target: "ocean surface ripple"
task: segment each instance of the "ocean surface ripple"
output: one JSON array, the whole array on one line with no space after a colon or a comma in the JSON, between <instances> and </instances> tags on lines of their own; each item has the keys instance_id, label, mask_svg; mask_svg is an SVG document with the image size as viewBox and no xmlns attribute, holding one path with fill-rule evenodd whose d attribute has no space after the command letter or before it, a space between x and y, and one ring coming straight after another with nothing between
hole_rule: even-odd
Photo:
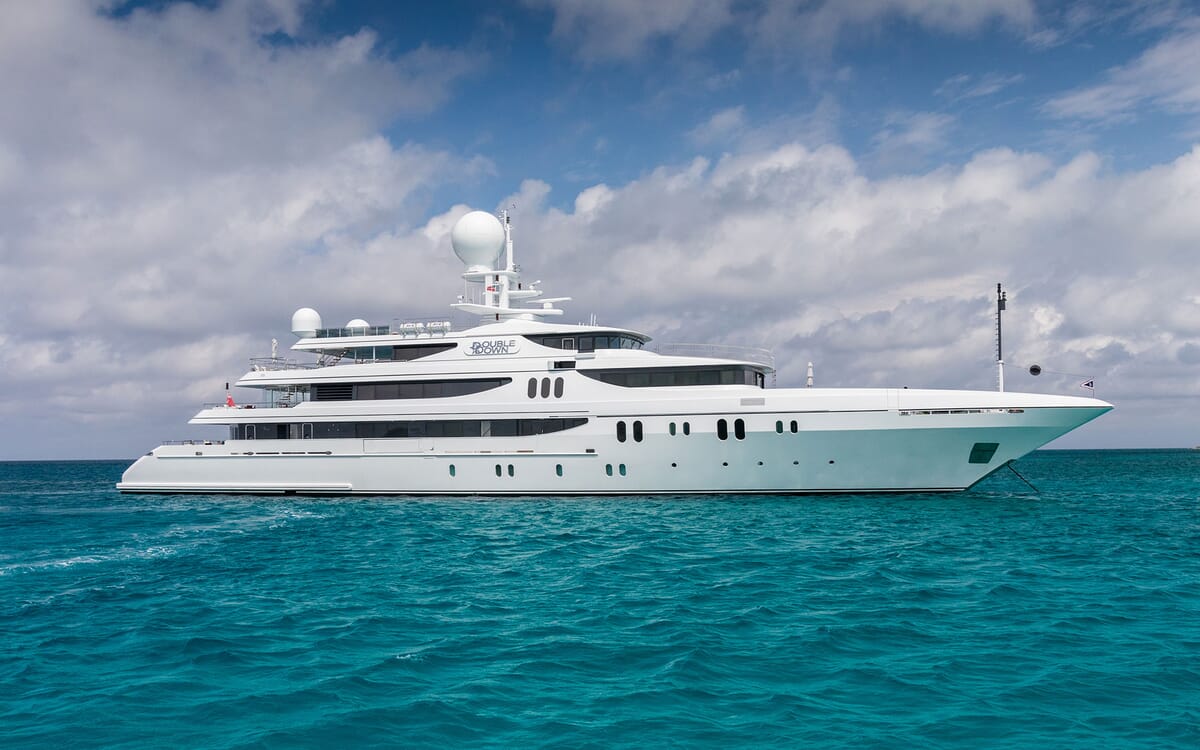
<instances>
[{"instance_id":1,"label":"ocean surface ripple","mask_svg":"<svg viewBox=\"0 0 1200 750\"><path fill-rule=\"evenodd\" d=\"M1200 747L1200 451L1046 451L1017 464L1039 495L1005 471L964 494L933 496L523 498L299 498L117 495L112 488L125 463L0 463L0 747L475 747L558 746L578 748L706 747Z\"/></svg>"}]
</instances>

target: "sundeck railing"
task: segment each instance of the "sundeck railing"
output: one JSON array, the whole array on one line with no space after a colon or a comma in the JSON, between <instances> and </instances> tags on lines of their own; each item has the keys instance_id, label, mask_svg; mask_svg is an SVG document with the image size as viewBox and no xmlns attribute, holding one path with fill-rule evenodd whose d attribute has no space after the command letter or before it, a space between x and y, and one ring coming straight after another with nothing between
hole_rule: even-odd
<instances>
[{"instance_id":1,"label":"sundeck railing","mask_svg":"<svg viewBox=\"0 0 1200 750\"><path fill-rule=\"evenodd\" d=\"M302 401L289 402L282 401L278 401L274 403L269 402L247 403L237 403L233 406L229 406L226 402L208 402L201 404L204 409L218 408L251 409L288 408L296 405Z\"/></svg>"},{"instance_id":2,"label":"sundeck railing","mask_svg":"<svg viewBox=\"0 0 1200 750\"><path fill-rule=\"evenodd\" d=\"M747 361L762 365L774 371L775 367L775 358L769 350L760 348L711 344L669 343L663 343L652 349L660 354L671 356L683 356L706 357Z\"/></svg>"},{"instance_id":3,"label":"sundeck railing","mask_svg":"<svg viewBox=\"0 0 1200 750\"><path fill-rule=\"evenodd\" d=\"M187 440L171 440L163 441L162 445L223 445L225 441L223 440L214 440L191 439Z\"/></svg>"},{"instance_id":4,"label":"sundeck railing","mask_svg":"<svg viewBox=\"0 0 1200 750\"><path fill-rule=\"evenodd\" d=\"M278 357L259 357L250 359L251 369L255 371L274 371L293 370L316 369L319 365L314 362L300 362L296 360Z\"/></svg>"}]
</instances>

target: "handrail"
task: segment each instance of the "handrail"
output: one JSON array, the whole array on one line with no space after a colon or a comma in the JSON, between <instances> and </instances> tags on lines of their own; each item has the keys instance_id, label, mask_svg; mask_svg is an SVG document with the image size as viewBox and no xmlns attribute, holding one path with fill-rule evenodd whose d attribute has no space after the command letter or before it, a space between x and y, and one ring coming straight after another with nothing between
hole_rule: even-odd
<instances>
[{"instance_id":1,"label":"handrail","mask_svg":"<svg viewBox=\"0 0 1200 750\"><path fill-rule=\"evenodd\" d=\"M770 350L761 348L714 344L672 343L661 343L651 350L660 354L670 356L696 356L749 361L766 367L773 371L775 370L775 359Z\"/></svg>"},{"instance_id":2,"label":"handrail","mask_svg":"<svg viewBox=\"0 0 1200 750\"><path fill-rule=\"evenodd\" d=\"M300 362L296 360L277 357L255 357L250 359L251 367L252 371L274 371L315 369L319 367L318 363L308 362Z\"/></svg>"},{"instance_id":3,"label":"handrail","mask_svg":"<svg viewBox=\"0 0 1200 750\"><path fill-rule=\"evenodd\" d=\"M202 404L202 408L206 409L217 408L242 409L259 409L282 408L289 408L295 406L295 403L278 402L238 403L232 406L225 402L206 402Z\"/></svg>"},{"instance_id":4,"label":"handrail","mask_svg":"<svg viewBox=\"0 0 1200 750\"><path fill-rule=\"evenodd\" d=\"M222 445L226 442L223 440L187 439L189 440L167 440L162 442L162 445Z\"/></svg>"}]
</instances>

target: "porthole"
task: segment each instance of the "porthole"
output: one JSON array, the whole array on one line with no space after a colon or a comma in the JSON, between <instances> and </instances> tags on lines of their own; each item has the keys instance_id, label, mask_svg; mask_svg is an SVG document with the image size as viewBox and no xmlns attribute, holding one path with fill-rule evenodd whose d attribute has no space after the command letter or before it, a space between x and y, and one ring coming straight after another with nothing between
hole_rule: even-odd
<instances>
[{"instance_id":1,"label":"porthole","mask_svg":"<svg viewBox=\"0 0 1200 750\"><path fill-rule=\"evenodd\" d=\"M776 433L782 434L784 430L784 426L782 420L778 420L776 423Z\"/></svg>"},{"instance_id":2,"label":"porthole","mask_svg":"<svg viewBox=\"0 0 1200 750\"><path fill-rule=\"evenodd\" d=\"M619 474L622 476L626 476L626 465L622 463L623 464L619 464Z\"/></svg>"},{"instance_id":3,"label":"porthole","mask_svg":"<svg viewBox=\"0 0 1200 750\"><path fill-rule=\"evenodd\" d=\"M559 478L563 476L563 467L561 464L557 464L556 467L556 474Z\"/></svg>"},{"instance_id":4,"label":"porthole","mask_svg":"<svg viewBox=\"0 0 1200 750\"><path fill-rule=\"evenodd\" d=\"M739 418L735 420L734 424L735 430L735 437L739 440L744 440L746 435L745 430L745 425L744 420Z\"/></svg>"},{"instance_id":5,"label":"porthole","mask_svg":"<svg viewBox=\"0 0 1200 750\"><path fill-rule=\"evenodd\" d=\"M682 430L684 435L690 435L690 423L685 421L682 425Z\"/></svg>"},{"instance_id":6,"label":"porthole","mask_svg":"<svg viewBox=\"0 0 1200 750\"><path fill-rule=\"evenodd\" d=\"M641 421L635 421L632 423L633 429L633 438L635 442L641 442L643 439L643 427Z\"/></svg>"},{"instance_id":7,"label":"porthole","mask_svg":"<svg viewBox=\"0 0 1200 750\"><path fill-rule=\"evenodd\" d=\"M757 463L758 466L763 466L764 464L764 462L760 460Z\"/></svg>"},{"instance_id":8,"label":"porthole","mask_svg":"<svg viewBox=\"0 0 1200 750\"><path fill-rule=\"evenodd\" d=\"M564 388L564 379L561 377L556 377L554 383L554 398L560 398L563 396Z\"/></svg>"},{"instance_id":9,"label":"porthole","mask_svg":"<svg viewBox=\"0 0 1200 750\"><path fill-rule=\"evenodd\" d=\"M796 420L792 420L790 423L790 432L794 434L798 432L798 424Z\"/></svg>"},{"instance_id":10,"label":"porthole","mask_svg":"<svg viewBox=\"0 0 1200 750\"><path fill-rule=\"evenodd\" d=\"M833 463L834 465L835 461L831 459L827 462L832 465Z\"/></svg>"},{"instance_id":11,"label":"porthole","mask_svg":"<svg viewBox=\"0 0 1200 750\"><path fill-rule=\"evenodd\" d=\"M495 467L495 472L497 477L501 477L503 473L501 464L496 464Z\"/></svg>"},{"instance_id":12,"label":"porthole","mask_svg":"<svg viewBox=\"0 0 1200 750\"><path fill-rule=\"evenodd\" d=\"M449 476L454 477L456 476L456 468L454 464L450 464L449 467Z\"/></svg>"},{"instance_id":13,"label":"porthole","mask_svg":"<svg viewBox=\"0 0 1200 750\"><path fill-rule=\"evenodd\" d=\"M671 465L672 468L676 468L677 466L678 465L674 462L672 462Z\"/></svg>"},{"instance_id":14,"label":"porthole","mask_svg":"<svg viewBox=\"0 0 1200 750\"><path fill-rule=\"evenodd\" d=\"M793 465L797 465L798 467L799 463L798 460L794 460L793 463Z\"/></svg>"},{"instance_id":15,"label":"porthole","mask_svg":"<svg viewBox=\"0 0 1200 750\"><path fill-rule=\"evenodd\" d=\"M616 434L618 442L625 442L627 437L626 428L626 423L623 421L618 421L616 427Z\"/></svg>"},{"instance_id":16,"label":"porthole","mask_svg":"<svg viewBox=\"0 0 1200 750\"><path fill-rule=\"evenodd\" d=\"M729 465L728 462L722 462L722 466L727 467Z\"/></svg>"},{"instance_id":17,"label":"porthole","mask_svg":"<svg viewBox=\"0 0 1200 750\"><path fill-rule=\"evenodd\" d=\"M613 476L613 468L611 464L606 464L606 469L605 467L606 475L610 477Z\"/></svg>"},{"instance_id":18,"label":"porthole","mask_svg":"<svg viewBox=\"0 0 1200 750\"><path fill-rule=\"evenodd\" d=\"M512 464L508 464L507 467L507 473L509 477L513 477L514 475L514 467Z\"/></svg>"},{"instance_id":19,"label":"porthole","mask_svg":"<svg viewBox=\"0 0 1200 750\"><path fill-rule=\"evenodd\" d=\"M717 437L722 440L727 440L728 436L728 430L727 421L724 419L719 419L717 423Z\"/></svg>"},{"instance_id":20,"label":"porthole","mask_svg":"<svg viewBox=\"0 0 1200 750\"><path fill-rule=\"evenodd\" d=\"M547 398L550 396L551 388L551 379L547 377L542 379L541 386L541 398Z\"/></svg>"},{"instance_id":21,"label":"porthole","mask_svg":"<svg viewBox=\"0 0 1200 750\"><path fill-rule=\"evenodd\" d=\"M528 382L528 388L527 392L529 398L535 398L537 394L537 378L530 378Z\"/></svg>"},{"instance_id":22,"label":"porthole","mask_svg":"<svg viewBox=\"0 0 1200 750\"><path fill-rule=\"evenodd\" d=\"M670 422L668 430L670 436L676 436L676 422Z\"/></svg>"}]
</instances>

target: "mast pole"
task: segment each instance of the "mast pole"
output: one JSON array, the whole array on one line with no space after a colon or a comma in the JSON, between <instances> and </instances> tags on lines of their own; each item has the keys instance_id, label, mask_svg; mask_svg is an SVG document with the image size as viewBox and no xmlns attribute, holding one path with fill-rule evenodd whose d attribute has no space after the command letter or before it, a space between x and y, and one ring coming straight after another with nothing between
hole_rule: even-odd
<instances>
[{"instance_id":1,"label":"mast pole","mask_svg":"<svg viewBox=\"0 0 1200 750\"><path fill-rule=\"evenodd\" d=\"M507 273L501 275L499 279L500 287L499 304L500 308L509 308L510 273L514 270L513 257L513 247L509 211L506 209L501 212L501 221L503 225L505 236L505 262L504 269Z\"/></svg>"},{"instance_id":2,"label":"mast pole","mask_svg":"<svg viewBox=\"0 0 1200 750\"><path fill-rule=\"evenodd\" d=\"M1004 392L1004 364L1002 348L1002 314L1006 307L1006 293L1003 292L1001 284L997 282L996 315L996 355L998 379L998 391Z\"/></svg>"}]
</instances>

